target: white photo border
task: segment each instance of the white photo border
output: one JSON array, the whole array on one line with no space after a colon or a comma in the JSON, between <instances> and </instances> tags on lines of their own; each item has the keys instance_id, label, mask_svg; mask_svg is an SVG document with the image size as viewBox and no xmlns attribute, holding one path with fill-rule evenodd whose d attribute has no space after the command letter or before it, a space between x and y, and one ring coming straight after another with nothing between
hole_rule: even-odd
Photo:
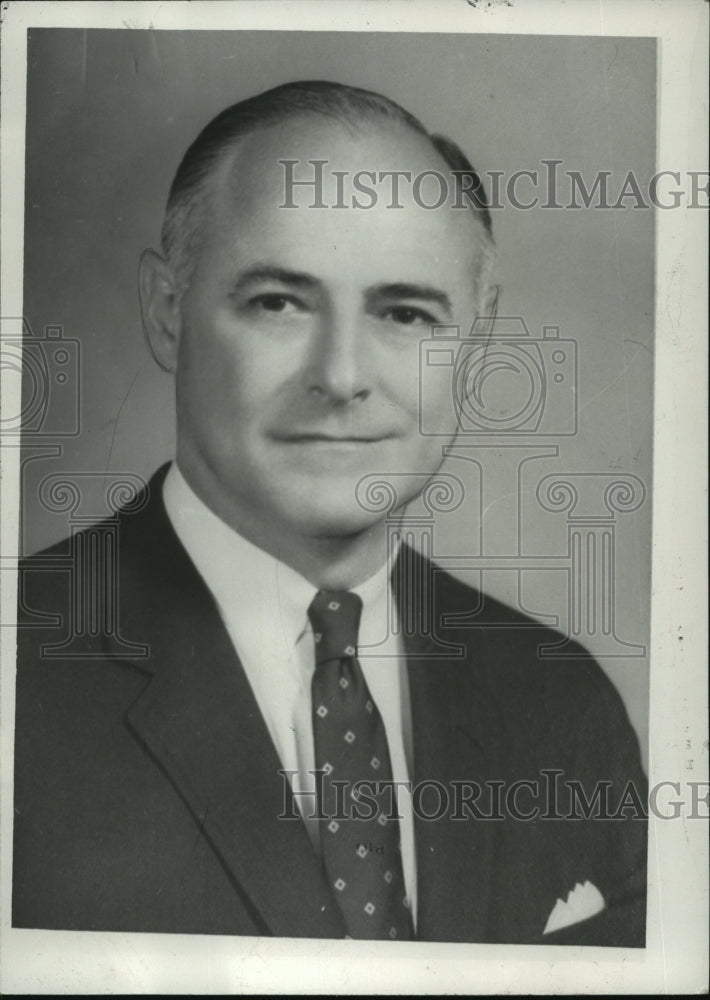
<instances>
[{"instance_id":1,"label":"white photo border","mask_svg":"<svg viewBox=\"0 0 710 1000\"><path fill-rule=\"evenodd\" d=\"M699 821L664 822L651 815L647 949L640 949L399 943L396 962L387 943L25 930L11 928L12 784L15 635L2 628L2 718L0 987L4 993L465 993L698 993L707 988L708 923L706 823ZM317 0L247 0L231 3L2 3L2 264L0 291L3 316L22 316L26 32L28 27L88 27L126 29L329 30L643 36L659 38L657 170L707 170L705 85L708 62L708 4L700 0L608 0L596 3L534 0L519 5L504 1L449 0L321 3ZM681 208L657 214L653 576L651 663L650 783L688 780L686 739L696 748L693 781L707 781L707 635L704 495L707 443L707 214ZM19 449L2 449L2 539L4 551L14 551L18 528ZM2 605L14 608L16 595L12 574L3 574Z\"/></svg>"}]
</instances>

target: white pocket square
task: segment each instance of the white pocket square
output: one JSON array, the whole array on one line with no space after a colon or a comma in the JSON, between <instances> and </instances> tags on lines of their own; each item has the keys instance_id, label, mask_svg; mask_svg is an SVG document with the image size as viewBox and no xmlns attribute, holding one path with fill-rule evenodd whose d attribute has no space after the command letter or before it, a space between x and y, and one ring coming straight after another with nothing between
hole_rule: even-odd
<instances>
[{"instance_id":1,"label":"white pocket square","mask_svg":"<svg viewBox=\"0 0 710 1000\"><path fill-rule=\"evenodd\" d=\"M543 934L548 934L589 918L605 909L605 901L598 889L588 880L583 884L577 883L569 893L566 901L558 898L555 906L547 921Z\"/></svg>"}]
</instances>

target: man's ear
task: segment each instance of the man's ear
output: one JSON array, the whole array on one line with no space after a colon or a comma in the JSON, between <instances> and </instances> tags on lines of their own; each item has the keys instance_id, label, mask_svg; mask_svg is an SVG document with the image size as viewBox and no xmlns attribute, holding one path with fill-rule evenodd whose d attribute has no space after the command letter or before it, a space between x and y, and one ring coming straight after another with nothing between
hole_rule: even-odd
<instances>
[{"instance_id":1,"label":"man's ear","mask_svg":"<svg viewBox=\"0 0 710 1000\"><path fill-rule=\"evenodd\" d=\"M139 270L139 287L140 303L144 332L150 351L158 365L165 371L174 372L177 364L177 356L181 327L181 318L177 286L171 269L166 261L157 252L147 248L141 255Z\"/></svg>"}]
</instances>

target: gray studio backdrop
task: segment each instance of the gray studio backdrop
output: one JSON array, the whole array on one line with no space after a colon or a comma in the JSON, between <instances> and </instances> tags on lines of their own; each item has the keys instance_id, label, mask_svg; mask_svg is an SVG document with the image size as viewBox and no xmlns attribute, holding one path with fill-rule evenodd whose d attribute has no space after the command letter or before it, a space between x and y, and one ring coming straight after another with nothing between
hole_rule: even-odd
<instances>
[{"instance_id":1,"label":"gray studio backdrop","mask_svg":"<svg viewBox=\"0 0 710 1000\"><path fill-rule=\"evenodd\" d=\"M589 188L598 171L609 171L612 203L630 170L646 185L655 168L655 43L651 39L366 33L144 31L43 29L29 31L24 282L25 317L35 339L76 341L59 358L67 377L60 389L81 394L76 428L59 398L24 437L22 551L33 552L69 534L72 517L100 518L107 514L95 476L84 476L81 512L38 499L50 475L130 473L145 478L173 453L172 383L153 363L144 345L137 298L137 260L144 246L156 246L167 189L183 151L205 122L226 105L290 79L323 78L379 90L401 103L433 129L456 139L482 174L498 171L504 182L517 170L539 171L538 189L523 178L515 189L521 201L545 196L543 160L561 160L560 171L580 171ZM482 585L493 594L568 628L572 623L616 683L646 748L651 534L654 214L627 199L621 209L517 209L509 203L504 188L492 221L500 255L501 315L523 317L534 341L550 326L577 346L577 433L555 437L556 429L567 430L569 398L556 397L550 371L547 436L469 438L445 466L464 486L464 500L456 510L436 515L434 555L475 586L481 584L481 555L488 557ZM548 366L553 348L545 343L535 356ZM558 202L569 203L569 188L561 181ZM49 380L56 379L56 361L50 358Z\"/></svg>"}]
</instances>

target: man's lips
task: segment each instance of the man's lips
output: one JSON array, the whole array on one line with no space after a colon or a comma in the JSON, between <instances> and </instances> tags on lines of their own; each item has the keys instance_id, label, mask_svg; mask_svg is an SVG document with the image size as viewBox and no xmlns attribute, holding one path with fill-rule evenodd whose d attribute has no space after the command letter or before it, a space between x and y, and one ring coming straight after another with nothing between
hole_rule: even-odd
<instances>
[{"instance_id":1,"label":"man's lips","mask_svg":"<svg viewBox=\"0 0 710 1000\"><path fill-rule=\"evenodd\" d=\"M278 442L293 444L324 444L328 445L355 444L364 444L375 443L386 440L394 436L388 433L355 435L350 434L344 435L305 431L300 433L291 431L287 433L279 433L270 435Z\"/></svg>"}]
</instances>

